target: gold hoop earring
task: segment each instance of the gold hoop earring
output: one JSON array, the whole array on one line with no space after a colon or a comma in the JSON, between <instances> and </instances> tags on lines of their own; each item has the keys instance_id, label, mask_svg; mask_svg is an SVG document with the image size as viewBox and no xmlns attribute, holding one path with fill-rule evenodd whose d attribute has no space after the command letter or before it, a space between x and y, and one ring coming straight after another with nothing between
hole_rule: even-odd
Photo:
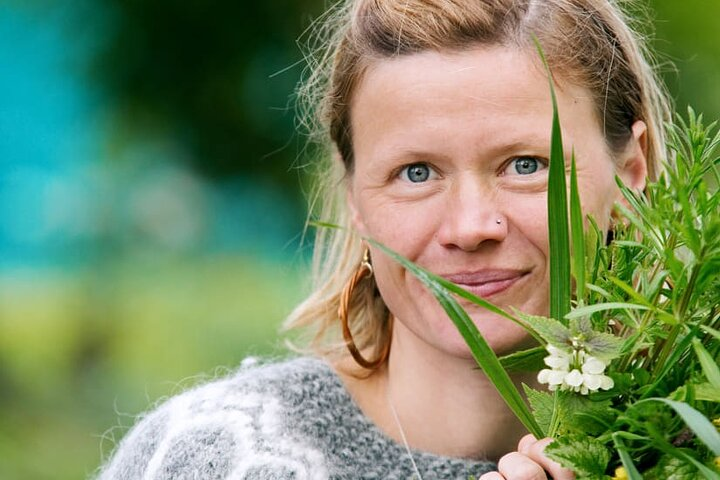
<instances>
[{"instance_id":1,"label":"gold hoop earring","mask_svg":"<svg viewBox=\"0 0 720 480\"><path fill-rule=\"evenodd\" d=\"M364 358L354 342L349 326L349 306L353 295L353 291L360 282L373 276L373 269L369 255L369 250L366 248L363 255L363 259L358 268L344 288L342 292L338 309L338 315L341 321L344 339L347 347L354 360L362 367L370 370L374 370L383 364L389 356L390 342L386 342L377 358L371 361ZM390 331L392 331L392 319L388 320Z\"/></svg>"}]
</instances>

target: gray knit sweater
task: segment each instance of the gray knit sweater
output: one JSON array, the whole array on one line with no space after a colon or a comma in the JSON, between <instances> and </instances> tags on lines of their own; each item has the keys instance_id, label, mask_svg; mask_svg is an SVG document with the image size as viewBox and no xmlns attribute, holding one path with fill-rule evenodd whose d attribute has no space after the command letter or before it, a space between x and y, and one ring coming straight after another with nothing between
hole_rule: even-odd
<instances>
[{"instance_id":1,"label":"gray knit sweater","mask_svg":"<svg viewBox=\"0 0 720 480\"><path fill-rule=\"evenodd\" d=\"M199 387L172 398L142 419L121 442L110 462L100 471L100 480L165 480L251 479L255 480L386 479L406 480L413 477L413 468L405 448L381 432L359 409L332 368L321 359L301 358L275 364L244 366L234 375ZM443 457L413 450L413 456L424 479L467 479L495 469L493 463Z\"/></svg>"}]
</instances>

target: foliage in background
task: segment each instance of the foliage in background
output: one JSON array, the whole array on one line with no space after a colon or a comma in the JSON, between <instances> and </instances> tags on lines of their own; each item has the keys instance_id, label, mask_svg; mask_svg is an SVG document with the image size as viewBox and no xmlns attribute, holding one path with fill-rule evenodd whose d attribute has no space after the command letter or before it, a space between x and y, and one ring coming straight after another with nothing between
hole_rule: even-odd
<instances>
[{"instance_id":1,"label":"foliage in background","mask_svg":"<svg viewBox=\"0 0 720 480\"><path fill-rule=\"evenodd\" d=\"M117 118L131 138L142 138L152 134L172 137L187 150L186 160L200 171L214 178L235 174L264 176L292 190L298 189L297 174L288 170L296 161L302 140L294 141L293 104L287 100L302 72L301 56L295 42L311 19L322 11L325 0L275 0L271 2L241 2L226 0L175 2L171 0L132 1L116 0L96 0L105 13L108 33L101 39L92 71L104 93L112 100ZM651 43L659 51L664 75L679 106L702 105L709 118L720 118L720 93L716 87L720 78L720 43L716 41L720 3L697 0L682 2L652 0L638 4L648 6L656 32ZM682 75L678 75L668 62L673 62Z\"/></svg>"},{"instance_id":2,"label":"foliage in background","mask_svg":"<svg viewBox=\"0 0 720 480\"><path fill-rule=\"evenodd\" d=\"M109 97L121 126L135 139L155 135L174 138L187 153L185 160L201 172L215 178L238 175L268 178L293 191L298 189L298 174L290 168L296 161L304 140L295 137L294 112L291 96L303 68L302 56L295 43L313 14L319 14L323 2L316 0L274 0L270 2L243 2L223 0L188 1L159 0L145 1L97 0L106 16L108 34L101 40L92 71L103 93Z\"/></svg>"},{"instance_id":3,"label":"foliage in background","mask_svg":"<svg viewBox=\"0 0 720 480\"><path fill-rule=\"evenodd\" d=\"M245 257L217 257L184 261L107 262L103 269L49 274L30 271L0 278L0 469L2 480L64 480L88 478L133 423L136 416L151 407L158 399L236 367L248 355L270 355L285 351L276 336L279 324L302 295L298 269Z\"/></svg>"}]
</instances>

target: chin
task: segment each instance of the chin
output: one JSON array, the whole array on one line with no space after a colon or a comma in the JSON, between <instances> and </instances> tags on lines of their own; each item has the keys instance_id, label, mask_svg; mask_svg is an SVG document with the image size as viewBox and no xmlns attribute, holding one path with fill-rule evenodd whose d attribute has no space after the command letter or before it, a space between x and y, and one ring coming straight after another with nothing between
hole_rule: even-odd
<instances>
[{"instance_id":1,"label":"chin","mask_svg":"<svg viewBox=\"0 0 720 480\"><path fill-rule=\"evenodd\" d=\"M496 355L501 356L530 348L537 345L537 342L520 326L508 320L495 318L493 319L480 319L474 322L485 340ZM459 356L472 358L471 351L460 334L451 321L451 327L454 331L452 337L450 348ZM484 328L479 325L486 323ZM490 321L493 325L489 325Z\"/></svg>"}]
</instances>

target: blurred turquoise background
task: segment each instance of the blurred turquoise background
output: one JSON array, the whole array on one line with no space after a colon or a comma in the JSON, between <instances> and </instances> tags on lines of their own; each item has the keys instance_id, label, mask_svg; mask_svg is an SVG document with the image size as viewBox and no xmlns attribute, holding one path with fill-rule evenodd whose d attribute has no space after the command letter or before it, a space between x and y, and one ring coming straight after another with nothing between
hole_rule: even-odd
<instances>
[{"instance_id":1,"label":"blurred turquoise background","mask_svg":"<svg viewBox=\"0 0 720 480\"><path fill-rule=\"evenodd\" d=\"M91 475L137 415L163 396L236 365L247 355L272 355L284 352L276 329L304 292L308 247L301 245L305 209L304 138L296 133L291 95L303 69L295 41L322 8L322 0L276 0L272 2L81 0L69 2L19 0L0 3L0 479L77 479ZM720 117L720 43L715 39L720 26L720 2L656 0L652 9L658 36L654 43L665 61L663 69L679 109L691 104L711 118Z\"/></svg>"}]
</instances>

